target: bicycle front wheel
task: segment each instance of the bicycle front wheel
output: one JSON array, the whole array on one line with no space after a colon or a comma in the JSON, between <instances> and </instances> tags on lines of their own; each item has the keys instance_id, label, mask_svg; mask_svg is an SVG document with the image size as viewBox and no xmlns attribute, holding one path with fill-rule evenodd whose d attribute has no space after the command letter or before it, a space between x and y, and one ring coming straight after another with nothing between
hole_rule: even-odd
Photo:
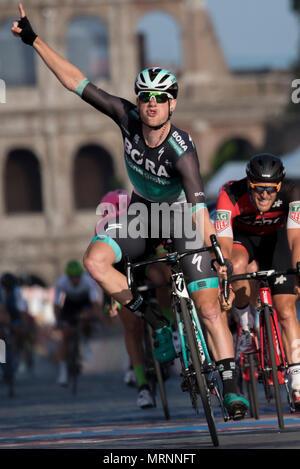
<instances>
[{"instance_id":1,"label":"bicycle front wheel","mask_svg":"<svg viewBox=\"0 0 300 469\"><path fill-rule=\"evenodd\" d=\"M79 342L79 338L75 333L70 341L69 345L68 356L68 371L72 394L75 395L77 394L78 382L78 376L80 372L80 365Z\"/></svg>"},{"instance_id":2,"label":"bicycle front wheel","mask_svg":"<svg viewBox=\"0 0 300 469\"><path fill-rule=\"evenodd\" d=\"M267 344L264 345L267 346L268 354L272 372L272 376L274 388L274 392L276 407L279 428L283 429L284 425L282 405L281 397L280 388L278 377L278 369L276 361L275 351L275 347L272 324L273 319L272 318L272 311L267 305L264 309L264 318L267 336Z\"/></svg>"},{"instance_id":3,"label":"bicycle front wheel","mask_svg":"<svg viewBox=\"0 0 300 469\"><path fill-rule=\"evenodd\" d=\"M155 372L155 376L154 377L156 380L158 387L162 405L164 414L166 420L170 420L170 416L166 392L164 379L163 376L161 364L157 361L153 353L153 345L152 328L148 323L147 325L147 331L149 338L150 343L151 345L151 349L153 364Z\"/></svg>"},{"instance_id":4,"label":"bicycle front wheel","mask_svg":"<svg viewBox=\"0 0 300 469\"><path fill-rule=\"evenodd\" d=\"M181 297L180 302L182 316L188 348L190 353L193 369L194 370L197 384L208 426L211 438L214 446L219 446L219 442L213 413L211 405L210 392L207 386L205 378L202 372L201 360L193 323L191 319L190 311L188 303L186 299L182 298Z\"/></svg>"},{"instance_id":5,"label":"bicycle front wheel","mask_svg":"<svg viewBox=\"0 0 300 469\"><path fill-rule=\"evenodd\" d=\"M255 365L255 358L254 354L249 354L247 358L249 370L249 379L247 382L248 393L250 405L250 408L251 416L256 419L259 419L259 407L258 402L257 381L255 371L256 366Z\"/></svg>"}]
</instances>

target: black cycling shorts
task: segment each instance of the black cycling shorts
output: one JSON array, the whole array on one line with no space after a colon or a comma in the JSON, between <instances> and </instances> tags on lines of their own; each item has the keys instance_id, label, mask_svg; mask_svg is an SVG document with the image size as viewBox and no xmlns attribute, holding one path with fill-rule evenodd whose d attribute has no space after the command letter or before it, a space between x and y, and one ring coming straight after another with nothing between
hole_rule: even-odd
<instances>
[{"instance_id":1,"label":"black cycling shorts","mask_svg":"<svg viewBox=\"0 0 300 469\"><path fill-rule=\"evenodd\" d=\"M154 238L147 236L132 237L129 227L136 217L127 215L127 221L124 225L121 218L109 221L105 229L94 238L92 242L104 242L108 244L113 248L116 255L116 261L115 266L118 270L123 271L124 258L127 256L134 262L145 260L154 253L155 247L159 245L166 238L161 230L162 220L155 220L158 236ZM192 293L199 290L211 288L218 288L218 278L216 273L211 264L211 254L207 251L186 256L180 261L182 269L189 292ZM168 238L173 240L175 249L180 253L198 248L191 238L185 237L183 229L180 236L176 236L176 228L173 214L170 215L170 230ZM140 217L141 230L147 224L148 233L150 232L152 220L146 220L146 223ZM136 196L135 198L149 207L150 202L144 200Z\"/></svg>"},{"instance_id":2,"label":"black cycling shorts","mask_svg":"<svg viewBox=\"0 0 300 469\"><path fill-rule=\"evenodd\" d=\"M85 295L75 300L68 297L66 297L63 305L61 311L60 317L61 321L66 322L71 325L75 325L78 321L78 316L82 311L91 309L92 305L91 301L87 295Z\"/></svg>"},{"instance_id":3,"label":"black cycling shorts","mask_svg":"<svg viewBox=\"0 0 300 469\"><path fill-rule=\"evenodd\" d=\"M260 270L266 270L273 269L282 271L292 267L291 255L288 242L286 229L285 227L279 229L273 233L265 235L256 235L240 232L234 234L234 247L239 248L244 248L248 252L249 258L249 263L254 260L258 262ZM272 294L294 294L294 290L295 280L293 275L286 276L280 276L269 279Z\"/></svg>"}]
</instances>

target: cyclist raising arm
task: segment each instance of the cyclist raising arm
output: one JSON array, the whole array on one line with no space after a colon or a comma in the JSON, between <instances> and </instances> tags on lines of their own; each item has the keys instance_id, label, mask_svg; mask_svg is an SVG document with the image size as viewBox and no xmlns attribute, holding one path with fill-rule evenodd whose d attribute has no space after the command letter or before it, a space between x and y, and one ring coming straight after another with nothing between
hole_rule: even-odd
<instances>
[{"instance_id":1,"label":"cyclist raising arm","mask_svg":"<svg viewBox=\"0 0 300 469\"><path fill-rule=\"evenodd\" d=\"M205 203L205 198L196 149L190 135L172 125L170 119L175 109L178 89L177 81L174 75L166 70L158 68L146 69L139 73L136 79L135 86L137 101L135 105L126 100L109 94L93 85L79 70L61 57L35 35L20 3L19 7L21 20L13 24L12 32L33 47L64 86L77 94L85 101L112 119L119 127L123 135L127 172L134 187L134 191L129 210L136 201L145 207L145 212L138 218L144 229L151 218L152 223L154 218L149 216L155 202L164 202L177 208L181 217L186 213L186 201L190 206L189 213L198 231L204 231L191 248L210 244L209 236L214 232ZM234 357L232 336L229 330L225 316L221 314L218 298L218 278L211 266L211 257L207 253L200 256L188 256L183 259L182 266L189 290L208 332L209 342L223 380L224 403L234 417L245 415L248 405L247 401L237 395L234 379ZM91 275L105 291L133 313L143 316L145 309L143 298L137 294L133 297L124 275L114 268L114 264L118 263L126 253L134 260L146 256L152 241L146 235L136 238L129 231L130 223L109 225L105 233L98 234L88 248L84 258L84 264ZM187 250L187 243L191 241L186 233L176 234L176 216L169 211L168 216L162 218L170 220L170 234L162 236L162 224L158 224L158 237L173 238L176 250L182 251ZM155 317L146 318L159 335L165 324ZM218 268L219 276L226 272L226 268ZM181 218L181 229L186 225Z\"/></svg>"}]
</instances>

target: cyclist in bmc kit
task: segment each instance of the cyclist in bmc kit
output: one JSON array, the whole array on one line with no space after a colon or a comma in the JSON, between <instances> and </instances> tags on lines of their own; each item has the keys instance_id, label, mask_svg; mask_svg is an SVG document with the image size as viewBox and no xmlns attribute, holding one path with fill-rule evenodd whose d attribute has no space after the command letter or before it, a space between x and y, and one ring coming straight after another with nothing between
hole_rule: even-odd
<instances>
[{"instance_id":1,"label":"cyclist in bmc kit","mask_svg":"<svg viewBox=\"0 0 300 469\"><path fill-rule=\"evenodd\" d=\"M188 213L197 229L197 243L193 242L191 249L211 244L209 236L215 232L206 207L197 154L193 141L188 134L172 125L170 119L175 108L178 88L175 76L166 70L155 68L145 70L138 74L135 84L136 104L109 94L90 83L80 70L61 57L34 33L21 5L19 5L21 20L13 23L12 32L26 43L32 46L63 85L99 111L112 119L119 127L123 136L127 171L134 188L126 222L109 226L105 234L97 235L89 247L84 257L84 264L91 275L106 292L133 313L144 317L145 306L142 296L136 293L132 295L125 276L114 268L114 264L119 263L124 255L129 255L132 260L143 258L152 246L149 232L153 219L150 215L155 203L165 202L168 207L172 204L182 217ZM220 372L223 383L224 404L233 418L242 418L247 411L248 403L245 399L237 395L234 374L235 367L232 335L229 330L225 315L221 313L218 297L218 277L211 266L211 256L207 252L201 255L187 256L181 262L188 288L206 328L210 347ZM176 250L182 251L187 250L188 237L184 232L177 236L176 216L169 211L167 218L170 222L170 233L162 233L161 223L157 227L157 237L173 238ZM166 324L155 315L146 318L156 332L157 336L162 335ZM139 223L142 233L139 238L130 232L131 222ZM136 213L130 212L132 205L137 203L143 207L137 220ZM226 268L217 266L219 276L226 275ZM181 229L185 228L181 221Z\"/></svg>"},{"instance_id":2,"label":"cyclist in bmc kit","mask_svg":"<svg viewBox=\"0 0 300 469\"><path fill-rule=\"evenodd\" d=\"M55 285L54 310L58 326L62 332L62 341L59 345L58 352L58 363L59 367L57 383L63 386L67 385L68 381L67 366L67 350L69 338L72 332L72 328L77 325L79 320L84 321L85 331L86 335L89 335L90 324L90 320L99 317L99 306L100 296L98 287L91 277L85 273L83 268L78 261L74 260L67 263L64 275L58 278Z\"/></svg>"},{"instance_id":3,"label":"cyclist in bmc kit","mask_svg":"<svg viewBox=\"0 0 300 469\"><path fill-rule=\"evenodd\" d=\"M285 170L279 157L269 154L260 154L252 157L249 162L246 169L247 177L237 181L232 181L225 184L220 192L217 202L215 227L222 250L225 256L230 258L233 264L235 274L245 273L249 264L255 260L258 264L260 269L268 269L285 270L290 267L296 267L296 262L300 260L300 187L293 182L284 178ZM300 330L296 309L296 300L300 290L297 279L292 276L280 276L270 281L274 304L277 311L282 329L282 336L288 362L294 401L296 406L300 409L300 358L299 354ZM240 280L233 285L235 296L233 312L240 320L243 331L240 347L243 351L251 351L253 346L251 332L253 321L250 311L249 301L251 292L249 282Z\"/></svg>"}]
</instances>

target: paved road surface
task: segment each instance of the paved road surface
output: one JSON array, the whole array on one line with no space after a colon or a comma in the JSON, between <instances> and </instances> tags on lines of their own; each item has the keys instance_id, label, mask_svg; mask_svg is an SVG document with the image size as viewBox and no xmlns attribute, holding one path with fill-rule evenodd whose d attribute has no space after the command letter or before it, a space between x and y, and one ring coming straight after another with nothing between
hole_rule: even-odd
<instances>
[{"instance_id":1,"label":"paved road surface","mask_svg":"<svg viewBox=\"0 0 300 469\"><path fill-rule=\"evenodd\" d=\"M122 337L115 336L101 352L102 360L98 361L99 369L94 372L90 361L85 364L85 373L80 378L78 396L73 396L69 388L60 388L55 382L57 369L44 357L38 357L35 375L19 374L15 398L7 398L7 392L3 382L0 387L1 407L0 432L0 449L46 448L51 449L109 449L113 450L122 449L198 450L212 448L211 442L202 411L198 417L191 407L188 395L180 391L180 378L175 368L170 379L166 382L171 418L168 422L164 418L160 405L154 409L141 410L136 407L136 390L123 385L123 361L118 358L124 353ZM274 404L267 404L260 388L261 400L261 419L257 421L248 418L240 422L224 422L217 408L216 419L221 449L273 449L300 448L300 414L290 414L284 393L285 431L279 432ZM95 350L100 345L95 343ZM109 371L110 366L114 371Z\"/></svg>"}]
</instances>

